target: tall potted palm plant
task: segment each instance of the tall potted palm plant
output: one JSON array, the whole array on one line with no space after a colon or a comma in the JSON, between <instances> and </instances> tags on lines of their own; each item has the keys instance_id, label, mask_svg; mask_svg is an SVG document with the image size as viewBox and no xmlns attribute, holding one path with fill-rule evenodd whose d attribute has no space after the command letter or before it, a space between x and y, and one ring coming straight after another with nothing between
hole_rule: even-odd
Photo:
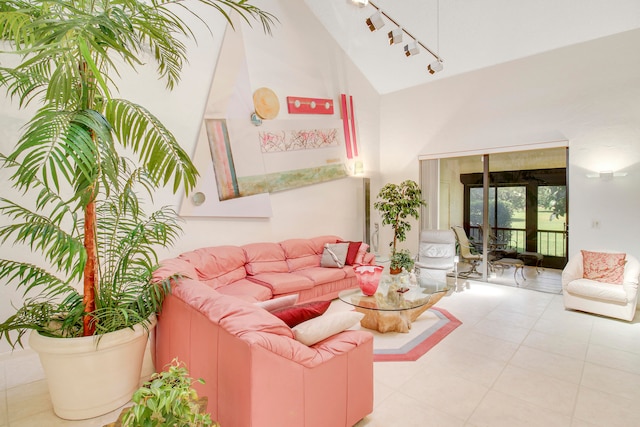
<instances>
[{"instance_id":1,"label":"tall potted palm plant","mask_svg":"<svg viewBox=\"0 0 640 427\"><path fill-rule=\"evenodd\" d=\"M12 68L0 67L0 86L23 107L32 102L39 106L11 153L0 156L2 167L11 171L10 181L17 192L32 196L17 202L0 197L0 211L10 223L0 228L0 242L27 246L41 263L28 259L0 259L0 279L25 291L25 301L15 314L0 324L0 333L12 346L21 345L25 333L31 329L31 347L53 346L47 350L57 358L73 343L84 340L96 351L113 341L109 335L121 331L142 336L137 345L139 357L115 368L139 376L149 317L159 310L169 284L151 284L151 273L157 261L156 248L171 244L181 231L174 210L165 206L147 215L143 208L158 187L170 185L175 193L183 186L187 192L194 187L198 175L193 163L169 130L147 108L114 96L115 79L124 68L141 66L144 52L152 52L158 75L171 90L178 82L187 51L182 39L194 37L184 18L190 14L189 4L181 0L3 0L0 4L0 37L6 52L21 56L20 64ZM86 374L76 371L88 361L74 364L69 371L51 370L41 354L56 413L65 418L82 419L108 412L128 401L139 380L120 380L130 385L112 395L99 382L107 378L104 363ZM195 0L218 11L231 23L230 10L247 20L257 19L267 33L276 18L243 0ZM62 379L62 397L53 383ZM69 385L72 379L85 380L85 384ZM112 359L110 354L99 364Z\"/></svg>"}]
</instances>

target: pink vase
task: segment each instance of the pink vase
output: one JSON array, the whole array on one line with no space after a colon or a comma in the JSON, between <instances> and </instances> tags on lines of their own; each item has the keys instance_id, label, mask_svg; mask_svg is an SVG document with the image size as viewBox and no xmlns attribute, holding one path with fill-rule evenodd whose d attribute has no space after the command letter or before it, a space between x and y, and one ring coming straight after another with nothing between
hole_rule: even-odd
<instances>
[{"instance_id":1,"label":"pink vase","mask_svg":"<svg viewBox=\"0 0 640 427\"><path fill-rule=\"evenodd\" d=\"M356 275L360 288L365 295L370 296L376 293L379 284L382 272L384 268L383 266L375 265L363 265L353 268Z\"/></svg>"}]
</instances>

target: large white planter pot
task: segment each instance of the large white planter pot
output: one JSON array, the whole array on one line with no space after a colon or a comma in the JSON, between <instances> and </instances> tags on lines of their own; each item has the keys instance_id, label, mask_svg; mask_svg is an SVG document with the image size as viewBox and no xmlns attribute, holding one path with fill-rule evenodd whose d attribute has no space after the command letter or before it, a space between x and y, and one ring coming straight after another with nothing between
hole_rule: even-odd
<instances>
[{"instance_id":1,"label":"large white planter pot","mask_svg":"<svg viewBox=\"0 0 640 427\"><path fill-rule=\"evenodd\" d=\"M43 336L35 332L30 334L29 344L38 353L45 373L55 414L61 418L71 420L78 420L96 417L115 410L130 401L133 393L140 385L140 376L144 354L149 332L141 325L137 325L132 329L125 329L100 336L99 340L95 337L65 338L52 338ZM149 330L155 326L156 320L154 315L148 326Z\"/></svg>"}]
</instances>

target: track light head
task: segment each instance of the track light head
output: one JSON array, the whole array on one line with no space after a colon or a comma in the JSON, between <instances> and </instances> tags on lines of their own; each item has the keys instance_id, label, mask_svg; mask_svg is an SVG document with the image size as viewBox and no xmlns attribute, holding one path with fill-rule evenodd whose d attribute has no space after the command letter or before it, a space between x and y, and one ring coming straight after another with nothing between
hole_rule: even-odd
<instances>
[{"instance_id":1,"label":"track light head","mask_svg":"<svg viewBox=\"0 0 640 427\"><path fill-rule=\"evenodd\" d=\"M392 45L397 44L402 42L402 33L403 33L402 29L398 27L398 28L394 29L388 33L389 44Z\"/></svg>"},{"instance_id":2,"label":"track light head","mask_svg":"<svg viewBox=\"0 0 640 427\"><path fill-rule=\"evenodd\" d=\"M441 61L437 60L428 65L428 67L427 67L430 74L434 74L443 70L443 65Z\"/></svg>"},{"instance_id":3,"label":"track light head","mask_svg":"<svg viewBox=\"0 0 640 427\"><path fill-rule=\"evenodd\" d=\"M378 11L369 17L366 21L366 23L372 32L377 30L384 26L384 21L381 13Z\"/></svg>"},{"instance_id":4,"label":"track light head","mask_svg":"<svg viewBox=\"0 0 640 427\"><path fill-rule=\"evenodd\" d=\"M413 41L412 43L409 43L404 46L404 51L406 56L408 57L414 55L416 55L420 53L419 47L417 41Z\"/></svg>"}]
</instances>

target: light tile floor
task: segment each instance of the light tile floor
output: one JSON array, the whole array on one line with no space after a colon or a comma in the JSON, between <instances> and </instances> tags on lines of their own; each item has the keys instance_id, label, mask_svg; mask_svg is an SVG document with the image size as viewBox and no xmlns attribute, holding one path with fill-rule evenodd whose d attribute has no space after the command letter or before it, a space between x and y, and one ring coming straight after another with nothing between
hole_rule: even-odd
<instances>
[{"instance_id":1,"label":"light tile floor","mask_svg":"<svg viewBox=\"0 0 640 427\"><path fill-rule=\"evenodd\" d=\"M561 426L565 427L620 426L628 427L640 425L640 317L632 323L564 310L561 295L481 282L459 282L457 290L437 303L464 323L416 362L379 362L374 365L375 399L374 412L358 423L357 427L465 426L474 427ZM0 427L35 426L101 426L116 419L120 410L96 419L72 422L58 419L52 413L45 382L37 381L0 392Z\"/></svg>"},{"instance_id":2,"label":"light tile floor","mask_svg":"<svg viewBox=\"0 0 640 427\"><path fill-rule=\"evenodd\" d=\"M564 310L561 295L489 283L468 282L458 287L459 291L441 300L437 306L449 310L464 323L416 362L383 362L374 364L375 402L374 412L358 423L357 427L464 426L480 427L551 426L583 427L592 426L640 426L640 320L630 323L582 313Z\"/></svg>"}]
</instances>

